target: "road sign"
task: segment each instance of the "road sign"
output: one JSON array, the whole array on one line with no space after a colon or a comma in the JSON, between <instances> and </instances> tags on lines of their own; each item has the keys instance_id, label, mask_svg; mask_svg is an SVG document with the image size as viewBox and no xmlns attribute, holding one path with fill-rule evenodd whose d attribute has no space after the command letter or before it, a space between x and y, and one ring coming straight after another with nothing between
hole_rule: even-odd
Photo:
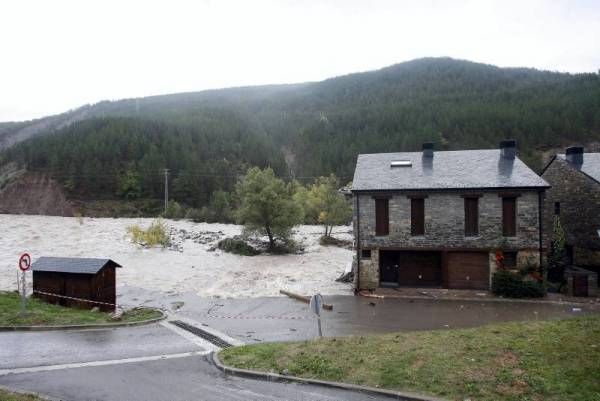
<instances>
[{"instance_id":1,"label":"road sign","mask_svg":"<svg viewBox=\"0 0 600 401\"><path fill-rule=\"evenodd\" d=\"M322 308L323 302L322 296L320 294L316 294L311 297L309 304L309 307L312 312L317 315L320 316L320 312Z\"/></svg>"},{"instance_id":2,"label":"road sign","mask_svg":"<svg viewBox=\"0 0 600 401\"><path fill-rule=\"evenodd\" d=\"M317 315L319 337L322 337L321 319L320 312L322 308L323 304L323 299L321 295L320 294L316 294L311 297L309 304L309 308L313 313Z\"/></svg>"},{"instance_id":3,"label":"road sign","mask_svg":"<svg viewBox=\"0 0 600 401\"><path fill-rule=\"evenodd\" d=\"M24 316L26 312L26 271L30 269L31 263L31 256L27 253L23 253L19 259L18 265L21 272L21 307L20 316Z\"/></svg>"},{"instance_id":4,"label":"road sign","mask_svg":"<svg viewBox=\"0 0 600 401\"><path fill-rule=\"evenodd\" d=\"M31 258L29 254L28 253L24 253L20 256L19 261L19 267L23 272L28 271L31 265Z\"/></svg>"}]
</instances>

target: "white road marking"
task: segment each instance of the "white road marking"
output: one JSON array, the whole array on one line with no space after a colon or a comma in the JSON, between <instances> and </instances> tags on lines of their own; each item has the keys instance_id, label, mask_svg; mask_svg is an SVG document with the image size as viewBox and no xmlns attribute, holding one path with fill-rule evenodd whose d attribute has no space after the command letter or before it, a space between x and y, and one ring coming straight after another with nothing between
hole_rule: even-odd
<instances>
[{"instance_id":1,"label":"white road marking","mask_svg":"<svg viewBox=\"0 0 600 401\"><path fill-rule=\"evenodd\" d=\"M191 352L172 354L167 354L152 356L129 358L114 360L94 361L88 362L41 366L7 369L0 369L0 376L11 374L30 373L76 368L101 366L123 364L150 361L163 360L188 357L193 356L206 355L210 353L210 351L194 351L196 352Z\"/></svg>"}]
</instances>

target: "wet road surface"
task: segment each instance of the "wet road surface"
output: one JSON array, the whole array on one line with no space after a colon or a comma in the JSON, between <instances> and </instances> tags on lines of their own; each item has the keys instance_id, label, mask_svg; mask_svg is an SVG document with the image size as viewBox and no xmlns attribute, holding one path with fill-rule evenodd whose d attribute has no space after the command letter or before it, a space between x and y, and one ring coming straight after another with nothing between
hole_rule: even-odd
<instances>
[{"instance_id":1,"label":"wet road surface","mask_svg":"<svg viewBox=\"0 0 600 401\"><path fill-rule=\"evenodd\" d=\"M513 302L437 300L380 299L350 296L324 296L324 302L333 304L333 311L322 311L323 334L327 336L359 335L404 330L423 330L474 327L499 322L571 317L590 312L600 312L600 305L584 304L575 306L568 304L549 304ZM316 322L304 303L285 297L270 297L243 299L225 299L203 298L190 294L168 296L131 287L122 287L120 301L124 303L153 305L170 311L182 304L177 313L208 325L248 343L268 341L288 341L314 338L317 334Z\"/></svg>"},{"instance_id":2,"label":"wet road surface","mask_svg":"<svg viewBox=\"0 0 600 401\"><path fill-rule=\"evenodd\" d=\"M153 324L148 326L108 329L72 331L20 332L8 332L0 333L0 370L38 366L63 364L145 357L166 354L174 354L198 351L202 349L185 338L158 324Z\"/></svg>"},{"instance_id":3,"label":"wet road surface","mask_svg":"<svg viewBox=\"0 0 600 401\"><path fill-rule=\"evenodd\" d=\"M375 397L347 391L293 383L278 383L227 376L213 366L206 356L199 355L173 354L173 352L192 351L203 352L202 348L162 326L154 324L140 328L127 328L104 330L62 332L0 333L0 385L15 389L40 393L58 399L69 401L123 401L134 401L245 400L311 400L335 401L383 400L387 397ZM8 372L8 368L30 369L26 373ZM96 360L110 363L103 366L94 366ZM150 359L159 354L168 359ZM74 362L81 364L57 365ZM140 360L125 359L135 357ZM19 339L24 334L30 334Z\"/></svg>"}]
</instances>

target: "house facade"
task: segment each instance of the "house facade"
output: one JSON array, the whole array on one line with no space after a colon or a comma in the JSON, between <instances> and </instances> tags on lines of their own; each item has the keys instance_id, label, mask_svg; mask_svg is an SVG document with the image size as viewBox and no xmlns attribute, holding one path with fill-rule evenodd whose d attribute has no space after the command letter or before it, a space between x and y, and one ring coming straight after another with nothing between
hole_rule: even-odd
<instances>
[{"instance_id":1,"label":"house facade","mask_svg":"<svg viewBox=\"0 0 600 401\"><path fill-rule=\"evenodd\" d=\"M424 144L422 152L359 154L353 182L354 230L358 273L355 277L355 284L358 290L389 286L436 287L467 289L489 289L491 276L497 265L497 252L502 251L505 267L539 266L543 252L542 215L544 193L549 185L517 158L515 141L503 141L500 149L434 152L432 144Z\"/></svg>"},{"instance_id":2,"label":"house facade","mask_svg":"<svg viewBox=\"0 0 600 401\"><path fill-rule=\"evenodd\" d=\"M600 265L600 153L585 153L583 147L569 147L564 154L558 154L553 157L543 170L542 177L553 187L547 191L547 206L544 220L550 235L555 216L559 216L565 235L568 263L598 272Z\"/></svg>"}]
</instances>

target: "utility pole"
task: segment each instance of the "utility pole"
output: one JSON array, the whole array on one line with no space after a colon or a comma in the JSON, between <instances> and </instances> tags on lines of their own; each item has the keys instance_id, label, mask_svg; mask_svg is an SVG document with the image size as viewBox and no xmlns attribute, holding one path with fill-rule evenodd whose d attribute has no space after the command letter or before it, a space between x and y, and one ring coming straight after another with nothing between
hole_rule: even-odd
<instances>
[{"instance_id":1,"label":"utility pole","mask_svg":"<svg viewBox=\"0 0 600 401\"><path fill-rule=\"evenodd\" d=\"M168 179L169 169L166 168L162 171L164 171L165 184L164 185L164 197L165 195L164 202L164 210L165 214L166 214L168 206Z\"/></svg>"}]
</instances>

